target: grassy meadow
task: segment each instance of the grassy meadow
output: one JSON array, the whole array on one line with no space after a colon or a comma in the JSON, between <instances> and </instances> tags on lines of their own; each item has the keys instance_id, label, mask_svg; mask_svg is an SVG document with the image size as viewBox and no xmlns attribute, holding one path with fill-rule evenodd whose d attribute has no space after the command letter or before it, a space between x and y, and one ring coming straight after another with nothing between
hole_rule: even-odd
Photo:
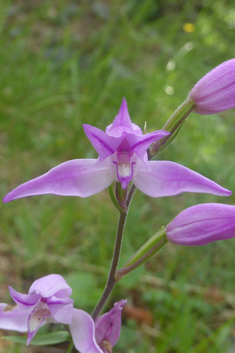
<instances>
[{"instance_id":1,"label":"grassy meadow","mask_svg":"<svg viewBox=\"0 0 235 353\"><path fill-rule=\"evenodd\" d=\"M0 0L0 187L1 197L20 184L67 160L79 158L96 158L97 154L83 132L82 124L86 123L103 129L112 122L118 111L123 97L127 100L130 115L133 122L143 128L146 122L148 132L160 129L178 106L184 101L192 87L201 77L218 64L235 56L235 7L227 0L154 0L116 0L112 1L102 0ZM205 246L192 248L168 244L151 260L118 283L106 307L110 309L115 301L126 298L133 311L124 313L121 336L113 351L120 353L231 353L235 351L235 273L234 268L235 238ZM118 212L112 204L107 191L85 199L50 195L25 198L1 205L0 240L0 302L12 303L8 291L8 285L25 294L34 280L51 273L58 273L64 276L72 288L76 307L91 312L102 293L111 259L118 217ZM159 155L159 159L175 161L200 173L234 192L230 198L201 194L186 194L159 199L150 198L137 190L131 205L124 235L120 265L124 263L146 240L185 208L198 203L209 202L235 203L235 123L235 109L214 115L202 116L192 113L171 145ZM64 353L67 345L44 348L14 344L1 338L6 332L0 331L0 351L6 353ZM46 324L40 332L57 329Z\"/></svg>"}]
</instances>

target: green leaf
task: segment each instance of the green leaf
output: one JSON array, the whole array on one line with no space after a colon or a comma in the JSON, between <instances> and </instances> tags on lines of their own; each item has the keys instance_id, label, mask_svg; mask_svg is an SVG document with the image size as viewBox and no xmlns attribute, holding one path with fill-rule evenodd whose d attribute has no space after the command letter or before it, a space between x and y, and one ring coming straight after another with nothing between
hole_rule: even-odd
<instances>
[{"instance_id":1,"label":"green leaf","mask_svg":"<svg viewBox=\"0 0 235 353\"><path fill-rule=\"evenodd\" d=\"M42 345L50 345L60 343L67 341L69 341L71 337L69 333L66 331L59 331L57 332L56 332L40 335L35 336L32 340L30 344L39 346ZM12 342L26 344L27 338L28 337L16 336L6 336L1 338L6 339L12 341Z\"/></svg>"}]
</instances>

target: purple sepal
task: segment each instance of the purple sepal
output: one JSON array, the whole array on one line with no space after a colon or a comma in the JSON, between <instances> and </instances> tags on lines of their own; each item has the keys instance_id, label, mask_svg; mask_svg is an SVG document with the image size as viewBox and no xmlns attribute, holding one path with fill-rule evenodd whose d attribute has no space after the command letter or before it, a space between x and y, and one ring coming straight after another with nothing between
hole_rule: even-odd
<instances>
[{"instance_id":1,"label":"purple sepal","mask_svg":"<svg viewBox=\"0 0 235 353\"><path fill-rule=\"evenodd\" d=\"M107 188L113 181L106 161L99 163L94 159L83 159L79 160L73 160L63 163L52 169L48 172L19 186L6 195L3 199L4 203L20 198L28 196L48 194L52 194L64 196L74 196L87 197L97 193Z\"/></svg>"},{"instance_id":2,"label":"purple sepal","mask_svg":"<svg viewBox=\"0 0 235 353\"><path fill-rule=\"evenodd\" d=\"M26 310L33 306L37 303L41 296L38 294L22 294L16 291L10 286L9 287L9 292L11 296L17 305L21 308Z\"/></svg>"},{"instance_id":3,"label":"purple sepal","mask_svg":"<svg viewBox=\"0 0 235 353\"><path fill-rule=\"evenodd\" d=\"M113 123L108 126L107 126L105 131L108 136L111 136L117 138L121 137L124 133L132 134L137 135L142 135L142 130L136 125L132 123L129 114L126 101L124 97L119 111L113 122Z\"/></svg>"},{"instance_id":4,"label":"purple sepal","mask_svg":"<svg viewBox=\"0 0 235 353\"><path fill-rule=\"evenodd\" d=\"M168 161L150 161L149 165L151 169L149 172L141 171L137 174L133 181L137 188L141 190L144 193L152 197L161 197L177 195L184 192L207 193L220 196L227 196L231 195L231 191L227 190L216 183L198 173L191 170L179 164Z\"/></svg>"},{"instance_id":5,"label":"purple sepal","mask_svg":"<svg viewBox=\"0 0 235 353\"><path fill-rule=\"evenodd\" d=\"M13 307L3 303L1 303L0 306L0 329L10 330L14 330L20 332L27 332L27 325L28 321L29 311L23 309L18 306L13 306Z\"/></svg>"}]
</instances>

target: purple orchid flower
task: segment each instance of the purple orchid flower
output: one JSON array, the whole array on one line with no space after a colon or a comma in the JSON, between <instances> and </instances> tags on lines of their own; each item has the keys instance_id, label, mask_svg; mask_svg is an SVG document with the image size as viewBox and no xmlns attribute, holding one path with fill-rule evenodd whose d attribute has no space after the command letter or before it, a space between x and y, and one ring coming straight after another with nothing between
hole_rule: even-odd
<instances>
[{"instance_id":1,"label":"purple orchid flower","mask_svg":"<svg viewBox=\"0 0 235 353\"><path fill-rule=\"evenodd\" d=\"M86 313L78 309L74 309L73 321L70 325L70 330L73 340L75 347L82 353L112 353L112 348L118 340L120 335L121 325L121 313L123 308L127 301L126 300L122 300L114 304L114 308L107 313L97 318L94 323L93 319ZM81 325L81 315L83 316Z\"/></svg>"},{"instance_id":2,"label":"purple orchid flower","mask_svg":"<svg viewBox=\"0 0 235 353\"><path fill-rule=\"evenodd\" d=\"M196 103L196 107L194 111L202 115L211 114L217 113L225 110L230 109L235 107L235 59L231 59L223 63L216 67L208 73L200 80L197 83L189 94L189 98L193 99Z\"/></svg>"},{"instance_id":3,"label":"purple orchid flower","mask_svg":"<svg viewBox=\"0 0 235 353\"><path fill-rule=\"evenodd\" d=\"M176 244L192 246L201 245L205 245L211 242L228 239L235 236L235 206L216 203L207 203L193 206L186 209L178 215L176 217L166 228L166 234L169 241Z\"/></svg>"},{"instance_id":4,"label":"purple orchid flower","mask_svg":"<svg viewBox=\"0 0 235 353\"><path fill-rule=\"evenodd\" d=\"M46 194L53 194L67 196L74 196L87 197L97 193L107 188L114 181L119 181L123 189L127 188L128 184L132 181L136 187L144 193L152 197L160 197L177 195L183 192L192 192L209 193L221 196L229 196L231 192L223 188L214 182L191 170L174 162L166 161L148 161L147 150L152 143L168 135L169 132L162 130L155 131L144 135L139 127L131 122L125 99L124 98L118 114L111 125L107 127L105 132L95 127L85 124L83 125L85 133L99 155L98 159L80 159L68 161L55 167L45 174L29 181L19 186L6 195L3 199L3 202L8 202L20 198L28 196Z\"/></svg>"},{"instance_id":5,"label":"purple orchid flower","mask_svg":"<svg viewBox=\"0 0 235 353\"><path fill-rule=\"evenodd\" d=\"M69 298L72 292L72 290L61 276L56 274L51 274L35 281L30 288L28 294L23 294L16 292L11 286L9 289L10 294L17 305L13 307L10 307L6 304L0 304L0 329L15 330L21 332L28 332L27 346L28 345L37 332L40 327L48 322L53 323L58 323L69 324L72 322L73 312L73 300Z\"/></svg>"}]
</instances>

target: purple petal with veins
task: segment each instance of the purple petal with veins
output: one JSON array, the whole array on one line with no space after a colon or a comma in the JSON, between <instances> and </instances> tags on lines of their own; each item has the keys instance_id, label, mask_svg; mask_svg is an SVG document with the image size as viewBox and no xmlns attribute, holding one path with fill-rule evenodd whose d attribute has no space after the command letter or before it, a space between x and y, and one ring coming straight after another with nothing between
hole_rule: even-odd
<instances>
[{"instance_id":1,"label":"purple petal with veins","mask_svg":"<svg viewBox=\"0 0 235 353\"><path fill-rule=\"evenodd\" d=\"M117 139L115 139L107 135L106 133L99 129L95 127L89 125L83 124L84 131L86 135L99 155L99 161L101 161L113 154L121 142L121 138Z\"/></svg>"},{"instance_id":2,"label":"purple petal with veins","mask_svg":"<svg viewBox=\"0 0 235 353\"><path fill-rule=\"evenodd\" d=\"M41 296L38 294L22 294L16 291L11 287L9 285L9 292L11 296L17 305L22 308L28 309L28 308L33 306L37 303Z\"/></svg>"},{"instance_id":3,"label":"purple petal with veins","mask_svg":"<svg viewBox=\"0 0 235 353\"><path fill-rule=\"evenodd\" d=\"M4 197L3 202L8 202L20 198L28 196L47 194L52 194L66 196L74 196L87 197L97 193L107 188L111 184L113 180L110 174L109 165L109 161L106 160L98 164L96 159L82 159L80 160L72 160L61 164L41 176L31 180L19 186Z\"/></svg>"}]
</instances>

